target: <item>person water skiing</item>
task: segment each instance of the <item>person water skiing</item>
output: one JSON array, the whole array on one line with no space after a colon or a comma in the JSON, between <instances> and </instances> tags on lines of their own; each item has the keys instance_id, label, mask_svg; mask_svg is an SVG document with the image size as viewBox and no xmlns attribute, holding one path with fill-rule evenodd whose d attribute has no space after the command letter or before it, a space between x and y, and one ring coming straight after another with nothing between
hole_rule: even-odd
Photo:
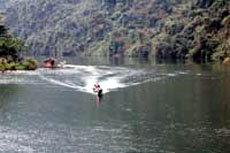
<instances>
[{"instance_id":1,"label":"person water skiing","mask_svg":"<svg viewBox=\"0 0 230 153\"><path fill-rule=\"evenodd\" d=\"M100 98L104 95L102 93L103 91L100 86L98 82L97 81L95 85L94 83L94 86L93 91L98 94L99 99Z\"/></svg>"},{"instance_id":2,"label":"person water skiing","mask_svg":"<svg viewBox=\"0 0 230 153\"><path fill-rule=\"evenodd\" d=\"M98 82L97 81L94 85L93 91L96 93L98 93L100 89L100 86Z\"/></svg>"},{"instance_id":3,"label":"person water skiing","mask_svg":"<svg viewBox=\"0 0 230 153\"><path fill-rule=\"evenodd\" d=\"M102 100L103 95L103 91L100 86L98 82L97 81L94 85L93 90L96 94L97 92L96 101L96 105L99 106Z\"/></svg>"}]
</instances>

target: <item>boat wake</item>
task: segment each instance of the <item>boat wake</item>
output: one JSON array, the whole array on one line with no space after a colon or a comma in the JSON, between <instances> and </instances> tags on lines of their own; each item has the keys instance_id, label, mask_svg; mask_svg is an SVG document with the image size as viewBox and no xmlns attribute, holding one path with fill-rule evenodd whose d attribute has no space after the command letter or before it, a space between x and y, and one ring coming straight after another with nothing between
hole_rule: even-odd
<instances>
[{"instance_id":1,"label":"boat wake","mask_svg":"<svg viewBox=\"0 0 230 153\"><path fill-rule=\"evenodd\" d=\"M180 74L180 72L169 73L159 72L155 70L146 70L140 69L142 70L120 67L98 66L91 66L69 65L65 65L63 69L44 69L42 68L32 72L28 71L12 72L2 75L0 80L0 84L42 84L49 87L55 86L60 86L71 89L83 92L94 94L92 89L94 84L98 81L102 88L104 94L109 92L118 90L119 88L123 88L149 82L157 81L165 78L170 77L176 76Z\"/></svg>"},{"instance_id":2,"label":"boat wake","mask_svg":"<svg viewBox=\"0 0 230 153\"><path fill-rule=\"evenodd\" d=\"M104 93L108 93L108 92L117 90L117 89L126 87L127 86L122 80L128 76L127 74L132 74L136 71L131 72L129 69L123 68L114 68L102 66L83 66L71 65L67 65L62 69L51 71L45 71L47 72L42 71L39 76L41 79L53 84L58 85L65 87L74 89L83 92L85 92L93 94L93 85L98 81L103 90Z\"/></svg>"}]
</instances>

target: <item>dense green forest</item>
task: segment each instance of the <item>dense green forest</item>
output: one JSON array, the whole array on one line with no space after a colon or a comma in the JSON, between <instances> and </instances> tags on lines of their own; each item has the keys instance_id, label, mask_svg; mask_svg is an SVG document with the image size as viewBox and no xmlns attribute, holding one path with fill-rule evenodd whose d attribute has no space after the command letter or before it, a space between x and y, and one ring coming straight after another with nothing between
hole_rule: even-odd
<instances>
[{"instance_id":1,"label":"dense green forest","mask_svg":"<svg viewBox=\"0 0 230 153\"><path fill-rule=\"evenodd\" d=\"M0 15L0 71L11 70L26 70L24 69L32 70L36 69L38 64L37 65L37 61L33 59L29 59L23 60L23 52L27 50L27 49L23 41L20 39L13 36L6 27L3 21L3 15Z\"/></svg>"},{"instance_id":2,"label":"dense green forest","mask_svg":"<svg viewBox=\"0 0 230 153\"><path fill-rule=\"evenodd\" d=\"M147 57L151 58L156 57L163 59L185 59L189 58L201 61L214 60L218 61L230 56L230 2L226 0L133 0L39 0L23 0L19 1L9 1L7 5L7 22L14 34L24 40L29 48L30 55L45 55L59 57L65 55L114 56Z\"/></svg>"}]
</instances>

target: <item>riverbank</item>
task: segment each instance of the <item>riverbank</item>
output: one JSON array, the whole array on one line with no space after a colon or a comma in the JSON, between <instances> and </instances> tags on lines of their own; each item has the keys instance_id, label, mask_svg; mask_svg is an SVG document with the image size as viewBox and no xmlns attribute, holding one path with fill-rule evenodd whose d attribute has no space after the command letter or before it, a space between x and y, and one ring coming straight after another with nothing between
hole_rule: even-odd
<instances>
[{"instance_id":1,"label":"riverbank","mask_svg":"<svg viewBox=\"0 0 230 153\"><path fill-rule=\"evenodd\" d=\"M24 60L20 61L7 60L6 58L0 58L0 71L4 72L4 71L23 70L36 70L38 67L38 63L36 59L32 58L28 58Z\"/></svg>"}]
</instances>

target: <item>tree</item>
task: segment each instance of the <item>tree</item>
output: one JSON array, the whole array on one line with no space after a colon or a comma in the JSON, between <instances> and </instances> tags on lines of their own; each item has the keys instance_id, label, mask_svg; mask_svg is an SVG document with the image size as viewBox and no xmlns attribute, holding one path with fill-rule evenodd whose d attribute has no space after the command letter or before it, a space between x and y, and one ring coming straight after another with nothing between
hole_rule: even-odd
<instances>
[{"instance_id":1,"label":"tree","mask_svg":"<svg viewBox=\"0 0 230 153\"><path fill-rule=\"evenodd\" d=\"M0 40L0 57L6 57L10 56L14 59L12 60L17 60L18 58L19 52L27 50L26 49L26 48L24 44L20 39L11 37L1 37Z\"/></svg>"},{"instance_id":2,"label":"tree","mask_svg":"<svg viewBox=\"0 0 230 153\"><path fill-rule=\"evenodd\" d=\"M23 42L19 39L14 37L9 34L8 35L8 30L5 26L2 20L3 16L0 15L0 57L5 57L3 58L11 57L14 61L18 59L19 52L27 50Z\"/></svg>"}]
</instances>

